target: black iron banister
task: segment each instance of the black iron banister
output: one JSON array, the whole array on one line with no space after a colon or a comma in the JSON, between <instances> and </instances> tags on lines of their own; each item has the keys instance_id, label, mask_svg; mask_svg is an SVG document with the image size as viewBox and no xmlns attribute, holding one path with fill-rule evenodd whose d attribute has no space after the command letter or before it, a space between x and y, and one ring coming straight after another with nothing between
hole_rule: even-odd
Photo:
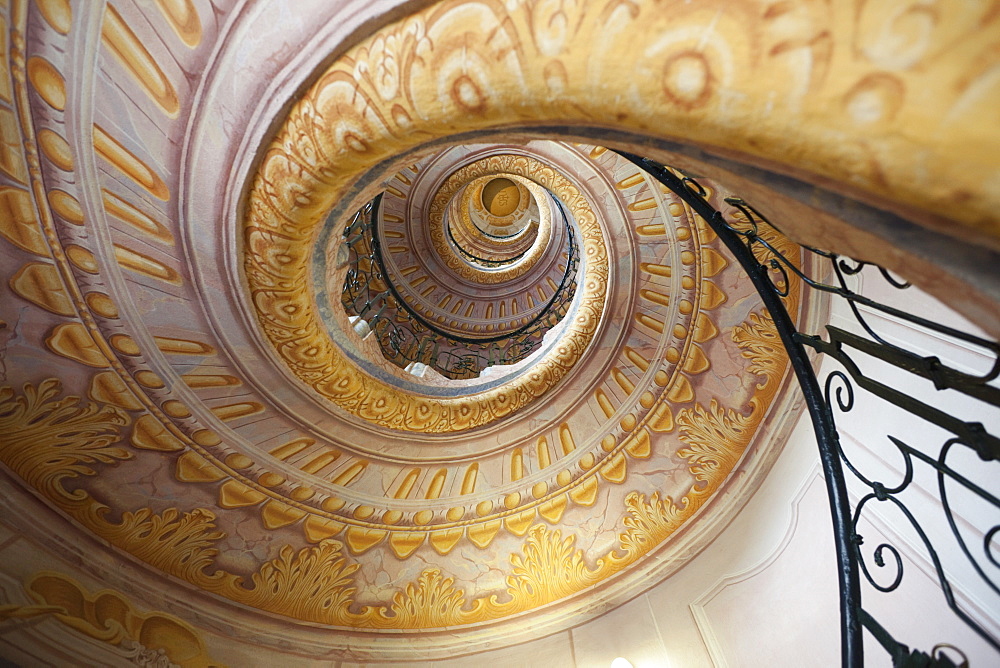
<instances>
[{"instance_id":1,"label":"black iron banister","mask_svg":"<svg viewBox=\"0 0 1000 668\"><path fill-rule=\"evenodd\" d=\"M1000 407L1000 389L988 384L1000 376L1000 344L865 297L849 289L846 277L858 273L870 263L847 260L837 254L805 246L801 249L830 262L836 285L824 283L809 276L759 233L761 224L781 232L744 200L730 196L724 200L746 219L737 225L730 222L708 200L706 190L695 180L648 159L625 153L619 153L661 182L709 225L747 273L772 318L802 392L813 425L830 502L839 577L842 663L849 668L864 666L863 627L890 653L894 666L957 667L944 650L959 651L948 645L936 645L929 654L911 649L898 641L861 606L861 578L883 593L896 590L903 578L903 560L898 550L887 541L876 546L873 555L876 567L885 568L887 553L895 563L895 576L887 585L876 582L861 551L864 541L858 530L858 521L869 502L886 503L896 508L916 532L934 568L948 608L999 653L1000 643L959 606L939 555L919 521L899 496L914 480L914 461L930 467L936 472L942 512L961 551L978 577L1000 596L1000 588L987 573L959 530L947 495L947 482L955 483L992 508L1000 508L1000 499L951 467L947 459L955 444L972 450L985 462L1000 462L1000 439L989 433L981 422L962 419L865 374L851 356L851 350L932 383L936 391L951 390L994 407ZM890 486L865 476L848 458L841 444L833 411L848 413L854 406L855 396L852 381L862 390L952 434L934 457L887 433L888 439L904 459L905 468L901 482ZM866 321L859 304L947 338L969 344L993 357L989 370L979 376L951 368L936 357L915 353L887 341ZM789 271L801 278L805 287L845 299L854 318L870 339L827 324L825 337L799 332L783 303L790 287ZM806 351L807 347L836 361L847 371L831 370L822 390ZM984 560L1000 570L1000 563L991 550L992 541L1000 532L1000 523L983 532ZM852 511L844 466L865 489ZM910 286L879 267L882 277L894 288L905 289Z\"/></svg>"}]
</instances>

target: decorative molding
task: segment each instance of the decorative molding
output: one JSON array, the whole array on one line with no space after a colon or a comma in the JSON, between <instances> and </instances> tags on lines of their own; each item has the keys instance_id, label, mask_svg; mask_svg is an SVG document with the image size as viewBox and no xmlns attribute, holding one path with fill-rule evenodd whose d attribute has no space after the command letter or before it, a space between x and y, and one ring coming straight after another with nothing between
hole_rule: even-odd
<instances>
[{"instance_id":1,"label":"decorative molding","mask_svg":"<svg viewBox=\"0 0 1000 668\"><path fill-rule=\"evenodd\" d=\"M800 517L800 505L811 486L818 481L822 483L822 475L818 463L813 465L798 485L790 502L791 515L789 523L782 537L771 551L755 564L738 572L722 576L704 593L689 604L689 608L694 619L698 630L716 668L728 668L729 664L706 609L707 605L726 588L750 580L768 569L780 558L791 542L796 532Z\"/></svg>"},{"instance_id":2,"label":"decorative molding","mask_svg":"<svg viewBox=\"0 0 1000 668\"><path fill-rule=\"evenodd\" d=\"M68 493L62 486L62 479L94 471L82 465L94 461L109 463L130 455L122 449L101 450L117 440L123 421L119 412L69 397L58 400L59 382L50 379L39 386L26 385L22 396L5 387L0 395L0 417L4 417L3 432L11 436L0 450L0 459L23 477L28 476L47 497L95 533L154 567L205 589L246 604L302 620L352 628L435 628L476 623L528 611L584 590L633 564L689 520L724 482L755 431L745 426L760 420L767 403L756 403L751 418L723 414L714 401L708 412L698 404L677 416L682 438L690 447L679 455L685 458L696 481L682 500L631 493L626 499L625 532L621 534L619 548L597 559L593 567L585 564L582 551L574 547L575 538L537 523L528 532L521 554L511 554L506 602L493 595L469 600L451 579L427 570L388 605L366 605L360 614L350 610L355 602L351 576L360 567L346 558L339 541L323 540L317 546L297 551L287 545L275 559L262 565L252 578L253 588L247 589L236 575L218 569L209 574L223 533L216 529L214 512L200 508L184 513L172 508L158 514L147 508L124 513L117 524L104 519L106 508L84 492ZM767 392L780 381L784 370L776 365L758 364L774 373L760 388ZM638 452L642 439L626 439L619 447ZM740 343L748 357L762 354L759 346ZM496 534L501 522L484 522L483 530ZM45 461L31 466L35 452L41 452ZM439 601L450 601L453 607L437 605Z\"/></svg>"},{"instance_id":3,"label":"decorative molding","mask_svg":"<svg viewBox=\"0 0 1000 668\"><path fill-rule=\"evenodd\" d=\"M580 230L584 272L580 284L576 314L557 346L532 365L532 374L524 374L498 388L458 397L428 397L404 392L364 371L345 356L328 335L305 280L320 219L308 214L293 220L298 208L286 209L283 194L291 190L307 192L321 184L312 181L314 174L330 167L305 164L317 158L314 147L295 147L295 141L320 142L330 135L314 116L313 106L331 94L320 85L296 105L254 180L245 221L244 271L261 330L285 364L302 381L341 408L378 426L419 433L451 433L484 426L510 415L540 398L566 375L583 354L594 335L604 311L608 277L608 254L599 222L580 191L566 177L532 159L519 156L493 156L459 170L448 179L452 189L440 188L435 201L442 200L438 216L443 216L443 191L453 194L475 177L491 173L507 173L523 177L553 191L572 211ZM547 248L552 223L543 227L533 248L540 254ZM488 273L491 281L519 267L530 268L535 261L527 257L509 270ZM304 171L287 172L283 165L303 162ZM471 267L452 254L451 260L471 271ZM448 254L442 228L439 241L446 246L438 252ZM337 150L331 146L319 152L326 155ZM312 137L305 141L300 132Z\"/></svg>"},{"instance_id":4,"label":"decorative molding","mask_svg":"<svg viewBox=\"0 0 1000 668\"><path fill-rule=\"evenodd\" d=\"M40 571L25 582L24 589L37 605L9 605L0 607L0 622L10 619L44 615L50 615L64 625L89 637L119 648L138 665L154 668L167 668L176 664L187 668L208 668L220 665L211 659L199 632L188 624L174 616L159 612L140 612L128 598L118 592L106 589L90 594L85 587L69 576L53 571Z\"/></svg>"},{"instance_id":5,"label":"decorative molding","mask_svg":"<svg viewBox=\"0 0 1000 668\"><path fill-rule=\"evenodd\" d=\"M161 575L181 592L197 587L216 603L251 617L301 621L294 633L318 625L350 630L374 647L373 631L392 629L403 640L415 631L480 625L509 630L535 610L529 634L561 624L552 611L594 612L590 592L620 598L648 573L660 574L689 558L726 520L773 452L760 435L774 428L762 422L784 378L783 364L767 364L766 324L758 318L731 329L754 308L706 225L639 175L607 160L585 176L607 186L608 210L629 210L619 226L600 220L584 176L574 182L545 160L515 155L523 175L556 191L595 232L586 243L594 310L577 315L607 342L563 397L570 407L531 408L538 423L501 443L502 422L559 382L544 366L524 370L525 402L510 397L514 383L500 386L498 404L474 406L461 397L440 414L454 423L479 424L461 411L489 411L483 431L406 431L425 450L379 457L329 436L342 424L375 441L386 426L355 419L297 386L249 386L247 366L262 361L286 379L267 345L229 346L222 327L187 333L176 322L182 314L194 325L212 319L218 302L248 306L245 291L206 293L203 256L171 212L186 207L178 164L155 143L170 134L146 135L102 110L100 93L75 117L55 119L71 128L73 172L54 164L37 171L29 217L3 229L15 293L7 295L33 318L25 342L44 363L29 372L24 364L0 395L0 422L17 448L0 447L0 458L54 510ZM115 40L136 39L137 52L166 48L149 31L177 25L122 2L114 20ZM105 43L94 61L124 75L108 84L146 110L147 91L118 51ZM22 124L45 131L52 115L35 84L21 84ZM61 43L46 53L69 90L93 90L59 54L72 52ZM325 439L312 417L280 422L283 401L323 410ZM380 62L372 42L362 40L350 57L370 48L367 63L350 70L357 89L371 92L365 68ZM204 89L189 90L180 78L171 81L184 119ZM608 322L607 290L612 272L621 272L614 313L626 315L624 323ZM256 204L282 204L275 221L304 203L281 200L292 191L281 188ZM486 555L496 568L486 577L466 567ZM300 158L304 135L289 133L289 153ZM148 117L158 131L185 125L157 116ZM306 228L280 224L271 234L300 234ZM365 404L362 410L390 414L398 406ZM325 186L301 192L303 199L331 195ZM253 332L253 320L233 317L229 323ZM580 350L554 350L562 363L580 354ZM100 42L100 22L90 21L97 31L76 37ZM213 260L224 266L238 252L231 248ZM104 190L71 187L72 183L108 183ZM426 453L440 444L454 460ZM473 453L476 438L497 443ZM372 37L401 36L390 28ZM672 566L654 563L668 552ZM295 224L319 224L307 215ZM314 121L307 109L297 120ZM286 329L291 344L300 332Z\"/></svg>"}]
</instances>

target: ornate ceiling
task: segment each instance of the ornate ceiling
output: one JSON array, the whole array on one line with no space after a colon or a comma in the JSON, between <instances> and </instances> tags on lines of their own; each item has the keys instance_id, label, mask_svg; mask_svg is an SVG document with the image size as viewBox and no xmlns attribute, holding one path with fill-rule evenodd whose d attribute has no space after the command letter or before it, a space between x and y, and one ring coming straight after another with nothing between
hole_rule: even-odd
<instances>
[{"instance_id":1,"label":"ornate ceiling","mask_svg":"<svg viewBox=\"0 0 1000 668\"><path fill-rule=\"evenodd\" d=\"M171 661L201 665L213 662L197 630L254 629L254 642L298 654L345 652L376 658L439 657L461 642L514 643L581 623L675 572L722 529L767 472L796 413L780 345L747 277L730 262L713 232L678 199L598 140L613 125L633 138L661 127L665 107L685 118L669 131L776 157L794 104L810 104L825 79L798 74L777 88L777 112L754 111L756 137L742 136L710 114L719 84L739 90L741 69L790 46L775 16L747 18L757 36L744 44L738 15L757 6L738 2L712 28L734 38L697 53L694 28L713 7L680 5L671 12L629 3L546 6L445 2L389 10L389 3L291 6L174 0L109 3L102 12L56 0L5 3L6 66L0 83L2 327L4 374L0 391L0 461L19 484L68 521L64 535L37 538L50 549L96 536L106 553L81 567L112 589L99 595L68 575L15 563L9 572L38 606L63 605L66 624L99 638L102 606L130 614L111 644L151 643L142 626L170 628L158 641ZM624 76L615 49L638 58L620 102L591 95ZM904 174L858 185L902 198L912 190ZM126 595L114 559L147 575ZM857 94L883 99L885 80L861 77ZM795 302L795 282L788 286L801 317L822 318L821 305ZM824 10L801 7L796 20L824 24ZM740 216L719 191L713 201L738 224ZM794 245L777 236L769 241L794 255ZM835 178L842 167L825 161L820 169Z\"/></svg>"}]
</instances>

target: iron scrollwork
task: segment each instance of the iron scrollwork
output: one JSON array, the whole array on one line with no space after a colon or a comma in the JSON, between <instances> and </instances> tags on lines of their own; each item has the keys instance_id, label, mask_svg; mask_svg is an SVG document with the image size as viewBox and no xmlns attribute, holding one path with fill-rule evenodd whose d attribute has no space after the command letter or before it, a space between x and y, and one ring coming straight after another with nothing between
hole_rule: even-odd
<instances>
[{"instance_id":1,"label":"iron scrollwork","mask_svg":"<svg viewBox=\"0 0 1000 668\"><path fill-rule=\"evenodd\" d=\"M416 312L399 293L385 267L377 229L380 195L359 210L345 229L343 237L349 252L349 266L343 286L341 301L348 315L363 320L374 334L385 358L404 369L415 363L427 365L448 379L476 378L487 366L516 364L541 347L545 332L552 328L569 312L576 290L580 254L573 226L564 209L560 207L566 231L566 267L556 291L538 314L518 329L495 336L479 337L464 337L440 328Z\"/></svg>"},{"instance_id":2,"label":"iron scrollwork","mask_svg":"<svg viewBox=\"0 0 1000 668\"><path fill-rule=\"evenodd\" d=\"M884 504L898 513L919 539L917 543L931 563L947 607L1000 654L1000 642L960 605L935 540L901 496L913 486L920 466L936 481L939 505L960 559L964 558L986 590L1000 597L997 578L1000 565L995 545L1000 529L995 514L979 545L973 545L961 529L952 502L952 491L977 502L991 514L1000 508L1000 500L953 463L960 451L972 452L984 464L995 466L1000 457L1000 439L979 421L956 416L937 403L920 398L909 391L916 378L931 382L936 393L950 390L979 401L989 408L1000 408L1000 390L993 383L1000 374L1000 344L865 296L851 288L851 280L871 264L815 248L802 246L833 279L827 283L807 274L769 241L763 230L781 231L742 198L726 197L728 216L710 203L707 191L692 177L642 157L621 153L685 201L713 229L749 275L773 319L801 387L814 428L830 500L838 562L843 665L863 666L863 628L888 652L895 666L937 666L945 668L968 664L961 650L941 643L928 653L913 649L894 638L862 605L861 588L862 580L878 592L894 592L904 580L904 559L899 548L886 539L868 551L860 524L871 504ZM887 482L868 475L846 454L835 419L850 414L862 395L900 409L920 423L947 434L940 445L919 447L895 433L886 436L901 464L897 469L898 479ZM954 368L937 357L922 354L892 342L866 318L865 312L881 314L982 352L991 362L981 374ZM792 273L808 288L845 300L863 335L829 324L821 335L799 332L784 306ZM821 389L806 349L835 360L839 368L829 372ZM891 382L864 371L873 362L885 371L904 372L914 381ZM892 290L906 290L911 286L877 265L872 266ZM848 495L848 479L852 490L859 490L856 502Z\"/></svg>"}]
</instances>

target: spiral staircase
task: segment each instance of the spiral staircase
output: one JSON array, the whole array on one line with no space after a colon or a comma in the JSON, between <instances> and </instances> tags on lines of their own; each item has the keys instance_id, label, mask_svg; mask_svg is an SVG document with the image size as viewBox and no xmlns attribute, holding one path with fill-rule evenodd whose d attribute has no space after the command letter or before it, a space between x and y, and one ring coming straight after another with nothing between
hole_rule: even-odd
<instances>
[{"instance_id":1,"label":"spiral staircase","mask_svg":"<svg viewBox=\"0 0 1000 668\"><path fill-rule=\"evenodd\" d=\"M808 276L817 262L799 243L879 263L935 295L990 333L1000 332L998 234L997 17L972 5L946 13L887 3L845 6L792 2L309 2L8 0L0 12L5 66L0 84L0 253L4 281L0 296L0 627L10 661L163 665L295 665L301 662L427 662L520 646L591 623L693 564L764 486L805 406L774 325L750 277L691 203L614 149L636 152L698 177L702 195L734 229L748 224L747 211L727 196L738 192L782 228L762 237ZM779 279L788 312L800 328L829 322L831 306L791 270Z\"/></svg>"}]
</instances>

